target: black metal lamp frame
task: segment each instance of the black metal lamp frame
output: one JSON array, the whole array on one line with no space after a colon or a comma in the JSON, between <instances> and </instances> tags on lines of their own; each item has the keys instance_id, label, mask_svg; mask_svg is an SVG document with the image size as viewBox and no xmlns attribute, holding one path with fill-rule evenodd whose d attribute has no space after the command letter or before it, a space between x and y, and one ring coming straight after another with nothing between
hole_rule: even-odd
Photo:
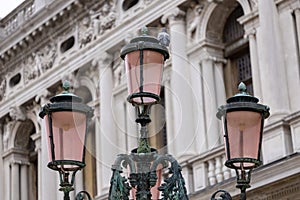
<instances>
[{"instance_id":1,"label":"black metal lamp frame","mask_svg":"<svg viewBox=\"0 0 300 200\"><path fill-rule=\"evenodd\" d=\"M156 149L150 147L148 139L148 132L147 127L151 120L149 116L150 109L152 105L157 103L161 100L158 95L143 91L143 51L148 50L155 51L162 54L165 60L170 57L167 48L156 39L147 35L147 29L143 27L142 31L143 35L132 39L130 43L123 47L121 51L121 58L124 58L129 53L135 51L140 51L140 81L139 92L131 94L127 97L128 102L137 108L138 116L136 120L141 126L139 144L137 148L131 151L131 154L119 154L112 168L113 173L111 179L111 184L109 194L109 200L129 200L130 190L135 189L135 198L138 200L150 200L152 196L151 193L151 188L157 184L157 169L159 165L164 168L169 167L168 177L164 181L158 188L161 193L163 200L187 200L188 198L185 186L185 182L181 173L181 168L178 162L170 155L159 155ZM151 98L155 101L148 103L143 102L143 98ZM122 174L124 169L129 169L129 178ZM141 103L134 101L135 98L141 98Z\"/></svg>"},{"instance_id":2,"label":"black metal lamp frame","mask_svg":"<svg viewBox=\"0 0 300 200\"><path fill-rule=\"evenodd\" d=\"M253 169L256 168L262 164L262 162L260 158L261 150L262 136L264 124L264 120L269 117L270 113L269 112L269 107L265 105L258 104L258 100L256 97L249 95L246 91L246 86L244 83L240 83L238 89L239 89L239 93L232 97L227 100L227 104L220 107L217 113L217 118L221 119L224 115L225 120L224 121L224 127L225 127L224 131L225 143L227 158L228 160L224 163L228 168L235 169L237 179L237 183L236 187L240 189L241 193L240 194L240 200L246 200L246 189L250 188L251 174ZM257 151L258 151L257 155L257 159L244 157L240 158L231 158L230 146L229 143L227 125L226 113L234 111L251 111L256 112L261 114L261 122L259 143ZM219 190L212 195L211 200L217 200L216 195L220 194L219 199L228 200L232 199L229 193L224 190ZM243 166L239 167L234 164L237 163L249 163L253 164L249 166Z\"/></svg>"},{"instance_id":3,"label":"black metal lamp frame","mask_svg":"<svg viewBox=\"0 0 300 200\"><path fill-rule=\"evenodd\" d=\"M47 166L51 169L59 172L60 180L60 191L64 192L64 200L70 200L70 196L69 193L74 190L74 186L75 176L77 172L85 167L84 159L85 157L85 147L84 145L82 159L81 161L73 160L56 160L55 155L55 148L53 135L52 120L52 113L57 112L64 111L68 111L72 112L72 111L84 113L86 116L86 132L88 132L88 124L90 120L93 115L93 109L85 104L81 103L82 99L79 97L69 92L70 84L67 80L63 84L64 92L51 98L49 103L43 106L39 114L40 118L48 117L49 134L51 153L51 160ZM76 196L76 200L83 200L85 195L90 200L92 199L89 194L84 191L80 191ZM65 169L64 166L65 165L75 166L74 167Z\"/></svg>"}]
</instances>

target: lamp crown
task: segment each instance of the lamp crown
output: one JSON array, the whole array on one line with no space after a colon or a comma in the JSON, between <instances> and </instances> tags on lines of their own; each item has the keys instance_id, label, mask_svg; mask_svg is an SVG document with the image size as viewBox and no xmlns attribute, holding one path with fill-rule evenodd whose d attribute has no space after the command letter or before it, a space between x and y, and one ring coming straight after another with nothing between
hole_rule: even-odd
<instances>
[{"instance_id":1,"label":"lamp crown","mask_svg":"<svg viewBox=\"0 0 300 200\"><path fill-rule=\"evenodd\" d=\"M242 82L238 85L238 89L239 93L244 94L249 94L247 92L247 88L245 84Z\"/></svg>"},{"instance_id":2,"label":"lamp crown","mask_svg":"<svg viewBox=\"0 0 300 200\"><path fill-rule=\"evenodd\" d=\"M63 82L63 86L62 86L64 90L63 94L64 93L69 93L70 87L70 82L67 80L66 80Z\"/></svg>"},{"instance_id":3,"label":"lamp crown","mask_svg":"<svg viewBox=\"0 0 300 200\"><path fill-rule=\"evenodd\" d=\"M140 31L142 32L140 33L144 36L148 35L148 28L145 26L143 26Z\"/></svg>"}]
</instances>

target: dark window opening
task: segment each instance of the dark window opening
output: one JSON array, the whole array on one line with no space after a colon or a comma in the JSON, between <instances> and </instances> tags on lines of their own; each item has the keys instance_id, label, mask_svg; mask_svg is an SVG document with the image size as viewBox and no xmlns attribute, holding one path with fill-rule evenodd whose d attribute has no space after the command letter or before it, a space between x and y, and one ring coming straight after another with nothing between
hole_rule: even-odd
<instances>
[{"instance_id":1,"label":"dark window opening","mask_svg":"<svg viewBox=\"0 0 300 200\"><path fill-rule=\"evenodd\" d=\"M70 36L70 38L66 40L62 43L60 48L62 53L66 52L67 51L73 47L75 43L75 39L73 35L71 38Z\"/></svg>"},{"instance_id":2,"label":"dark window opening","mask_svg":"<svg viewBox=\"0 0 300 200\"><path fill-rule=\"evenodd\" d=\"M124 11L126 11L136 5L139 1L140 0L124 0L122 7Z\"/></svg>"},{"instance_id":3,"label":"dark window opening","mask_svg":"<svg viewBox=\"0 0 300 200\"><path fill-rule=\"evenodd\" d=\"M237 19L243 15L243 11L241 6L238 6L229 16L224 27L223 36L223 41L226 45L225 51L225 55L228 61L226 66L224 69L224 75L226 91L226 97L232 96L237 93L237 87L240 82L244 82L247 88L247 92L253 96L252 72L251 71L251 62L248 42L244 40L244 30L243 26L238 23Z\"/></svg>"},{"instance_id":4,"label":"dark window opening","mask_svg":"<svg viewBox=\"0 0 300 200\"><path fill-rule=\"evenodd\" d=\"M223 33L223 42L227 44L230 43L234 42L244 36L244 31L243 26L236 20L240 17L244 15L243 11L241 6L238 6L229 16L225 25Z\"/></svg>"},{"instance_id":5,"label":"dark window opening","mask_svg":"<svg viewBox=\"0 0 300 200\"><path fill-rule=\"evenodd\" d=\"M19 73L17 74L10 79L9 84L10 87L13 87L19 84L21 80L21 74Z\"/></svg>"}]
</instances>

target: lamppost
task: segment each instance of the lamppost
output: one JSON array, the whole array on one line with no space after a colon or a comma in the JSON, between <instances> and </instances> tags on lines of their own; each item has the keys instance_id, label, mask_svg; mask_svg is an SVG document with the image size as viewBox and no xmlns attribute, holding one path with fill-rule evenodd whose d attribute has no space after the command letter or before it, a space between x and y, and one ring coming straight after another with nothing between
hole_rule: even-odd
<instances>
[{"instance_id":1,"label":"lamppost","mask_svg":"<svg viewBox=\"0 0 300 200\"><path fill-rule=\"evenodd\" d=\"M88 125L90 120L93 115L93 109L90 107L80 102L83 100L79 97L69 92L70 83L66 81L63 85L64 92L51 98L49 103L43 106L39 116L45 120L46 130L48 138L48 148L49 160L48 167L53 170L58 171L60 176L60 191L64 192L64 200L70 200L69 193L74 190L73 186L76 173L85 167L84 159L85 153L85 137L88 130ZM85 194L90 200L91 198L87 192L83 191L77 194L76 199L82 199Z\"/></svg>"},{"instance_id":2,"label":"lamppost","mask_svg":"<svg viewBox=\"0 0 300 200\"><path fill-rule=\"evenodd\" d=\"M138 147L132 150L130 154L119 154L112 168L113 174L111 178L111 184L109 194L109 200L128 200L131 192L134 199L141 200L159 199L160 191L164 200L170 199L175 200L187 200L188 198L183 177L181 173L181 168L177 161L170 155L162 155L158 154L156 149L150 147L148 139L148 133L147 126L151 121L149 114L151 106L159 102L163 67L164 61L170 57L166 46L169 42L169 37L167 33L163 32L159 34L158 39L147 35L147 27L142 28L142 35L131 40L129 44L125 45L121 50L121 58L125 60L126 71L128 76L128 91L129 95L127 100L135 107L138 112L136 122L140 124L140 135ZM169 175L161 185L161 167L169 167ZM124 169L129 169L129 177L123 174Z\"/></svg>"},{"instance_id":3,"label":"lamppost","mask_svg":"<svg viewBox=\"0 0 300 200\"><path fill-rule=\"evenodd\" d=\"M110 183L109 200L129 200L130 195L137 200L161 199L166 200L188 200L186 189L180 166L176 159L170 155L162 155L149 145L147 125L152 121L149 116L151 106L159 102L163 67L165 60L169 58L167 46L170 38L166 32L159 33L158 39L147 35L147 28L142 28L142 35L135 38L121 49L121 58L125 60L127 75L129 95L127 99L137 110L137 117L136 121L140 126L140 136L137 148L133 149L130 154L119 154L112 167L112 175ZM50 161L47 166L53 170L58 171L60 176L60 190L64 192L64 200L70 200L69 194L73 189L76 172L84 168L85 139L89 121L93 115L93 109L82 103L80 97L68 92L70 85L66 81L63 86L64 92L51 98L49 103L42 107L40 115L45 121L48 138L48 148ZM224 164L231 169L235 169L237 177L237 188L241 189L240 200L246 200L246 189L250 187L251 171L262 164L260 157L264 121L269 115L269 107L258 103L258 99L246 93L246 87L242 82L239 86L239 93L227 100L227 104L220 107L217 113L217 118L222 119L227 160ZM219 190L212 195L211 200L221 199L226 200L232 200L231 195L224 190ZM90 200L90 195L85 191L81 191L76 196L76 200L82 200L85 196ZM162 168L169 168L165 178L162 184Z\"/></svg>"},{"instance_id":4,"label":"lamppost","mask_svg":"<svg viewBox=\"0 0 300 200\"><path fill-rule=\"evenodd\" d=\"M239 88L238 86L239 93L227 100L227 104L220 106L216 116L223 121L223 127L225 144L225 148L227 160L224 164L229 168L236 170L237 183L236 187L241 189L240 200L246 200L246 189L250 187L251 174L252 170L262 164L261 157L261 149L264 121L270 115L268 106L260 104L258 104L258 99L246 93L246 87L244 83L240 83ZM230 200L231 198L230 194L222 189L213 194L211 200L215 200L216 195L220 194L221 198L225 200Z\"/></svg>"}]
</instances>

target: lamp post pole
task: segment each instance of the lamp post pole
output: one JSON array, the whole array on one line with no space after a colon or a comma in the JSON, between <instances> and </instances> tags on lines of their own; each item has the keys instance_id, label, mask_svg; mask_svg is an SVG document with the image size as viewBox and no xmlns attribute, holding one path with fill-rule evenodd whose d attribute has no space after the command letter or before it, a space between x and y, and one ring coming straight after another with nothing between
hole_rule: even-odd
<instances>
[{"instance_id":1,"label":"lamp post pole","mask_svg":"<svg viewBox=\"0 0 300 200\"><path fill-rule=\"evenodd\" d=\"M112 175L110 183L109 200L129 200L130 194L137 200L161 199L166 200L188 200L187 192L179 163L173 156L158 154L157 150L149 145L147 125L151 122L150 113L151 106L159 102L164 61L169 58L167 46L169 42L169 35L164 31L159 34L157 39L147 35L147 28L142 28L142 35L132 39L130 43L124 46L121 51L121 58L124 59L128 78L128 102L132 104L138 112L136 121L140 126L140 137L138 147L132 150L130 154L119 154L112 167ZM63 85L64 92L51 98L49 103L43 106L39 116L44 119L48 138L49 161L48 167L53 170L58 171L60 176L60 191L64 192L64 200L70 200L69 193L74 190L75 174L85 167L85 139L89 122L93 114L93 109L83 103L81 98L69 92L70 83L66 81ZM239 87L239 93L227 100L227 104L219 107L217 117L222 120L223 124L226 158L225 166L236 171L237 181L236 187L240 189L240 200L246 200L246 189L250 187L251 171L262 164L260 156L264 121L270 115L268 106L263 105L258 103L258 99L247 93L245 84L241 83ZM211 200L232 200L231 194L224 190L218 190L211 196ZM82 200L86 197L91 200L91 196L85 191L81 191L75 196L76 200ZM163 183L160 183L162 168L168 168L168 174ZM129 174L122 172L129 169Z\"/></svg>"},{"instance_id":2,"label":"lamp post pole","mask_svg":"<svg viewBox=\"0 0 300 200\"><path fill-rule=\"evenodd\" d=\"M169 44L169 35L164 31L158 35L157 39L148 35L146 26L142 30L142 35L132 39L129 44L125 45L121 51L121 57L125 62L126 69L128 76L128 91L129 95L127 100L138 110L138 116L136 121L140 126L140 137L138 147L132 150L130 154L119 154L112 168L113 174L111 180L111 185L109 195L109 200L125 200L129 199L131 189L134 199L142 200L159 199L159 192L161 192L162 199L167 200L187 200L188 198L183 177L181 173L181 168L177 161L170 155L162 155L158 154L156 149L150 147L148 139L148 133L147 126L151 121L149 114L151 106L160 101L160 92L163 68L164 61L170 57L166 46ZM161 170L161 166L164 168L169 167L169 177L160 185L159 171ZM123 169L129 169L129 177L123 174ZM152 191L155 186L159 186L156 191Z\"/></svg>"}]
</instances>

